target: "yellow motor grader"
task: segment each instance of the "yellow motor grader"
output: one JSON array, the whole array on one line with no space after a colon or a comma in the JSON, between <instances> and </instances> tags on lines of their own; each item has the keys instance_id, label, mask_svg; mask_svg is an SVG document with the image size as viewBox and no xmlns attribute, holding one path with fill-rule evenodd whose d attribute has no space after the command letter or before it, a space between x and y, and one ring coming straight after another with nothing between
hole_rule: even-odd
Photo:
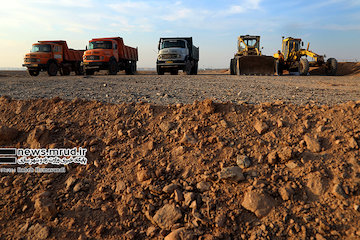
<instances>
[{"instance_id":1,"label":"yellow motor grader","mask_svg":"<svg viewBox=\"0 0 360 240\"><path fill-rule=\"evenodd\" d=\"M273 75L275 71L275 59L271 56L265 56L261 54L260 47L260 36L243 35L243 36L238 37L238 50L234 57L230 62L230 75Z\"/></svg>"},{"instance_id":2,"label":"yellow motor grader","mask_svg":"<svg viewBox=\"0 0 360 240\"><path fill-rule=\"evenodd\" d=\"M282 37L282 49L281 53L284 57L282 60L279 53L274 54L274 58L276 59L276 71L278 75L282 75L284 69L290 72L299 72L300 75L308 75L309 67L319 67L325 65L325 71L327 75L336 75L337 69L337 60L334 58L329 58L325 63L325 55L319 55L309 50L309 42L306 49L302 49L304 42L299 38L294 38L290 37L286 38ZM308 56L314 59L314 61L309 62L306 57Z\"/></svg>"}]
</instances>

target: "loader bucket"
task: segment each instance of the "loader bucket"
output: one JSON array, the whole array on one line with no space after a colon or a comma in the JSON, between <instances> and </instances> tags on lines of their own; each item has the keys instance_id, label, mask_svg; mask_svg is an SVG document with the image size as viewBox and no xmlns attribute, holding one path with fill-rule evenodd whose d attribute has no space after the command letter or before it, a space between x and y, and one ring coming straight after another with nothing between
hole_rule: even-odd
<instances>
[{"instance_id":1,"label":"loader bucket","mask_svg":"<svg viewBox=\"0 0 360 240\"><path fill-rule=\"evenodd\" d=\"M239 75L274 75L275 69L275 59L271 56L242 56L240 57L239 58L239 69L240 67Z\"/></svg>"}]
</instances>

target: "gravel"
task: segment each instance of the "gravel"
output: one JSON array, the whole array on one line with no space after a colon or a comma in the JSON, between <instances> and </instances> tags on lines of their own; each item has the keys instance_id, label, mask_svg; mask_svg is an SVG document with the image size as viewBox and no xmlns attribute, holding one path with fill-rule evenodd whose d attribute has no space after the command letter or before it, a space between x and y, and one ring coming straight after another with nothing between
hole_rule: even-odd
<instances>
[{"instance_id":1,"label":"gravel","mask_svg":"<svg viewBox=\"0 0 360 240\"><path fill-rule=\"evenodd\" d=\"M1 71L0 76L0 95L7 95L17 99L42 98L51 98L57 96L66 99L80 98L115 103L139 101L161 104L191 103L196 100L201 101L208 98L221 102L229 101L234 103L245 102L249 103L272 102L278 100L298 104L304 104L311 103L331 105L360 99L360 76L295 76L289 75L280 77L276 76L233 76L225 74L209 74L202 72L196 76L179 75L175 76L171 75L158 76L153 73L142 73L132 76L120 74L113 76L104 75L84 76L63 76L49 77L43 72L37 77L31 77L21 71Z\"/></svg>"}]
</instances>

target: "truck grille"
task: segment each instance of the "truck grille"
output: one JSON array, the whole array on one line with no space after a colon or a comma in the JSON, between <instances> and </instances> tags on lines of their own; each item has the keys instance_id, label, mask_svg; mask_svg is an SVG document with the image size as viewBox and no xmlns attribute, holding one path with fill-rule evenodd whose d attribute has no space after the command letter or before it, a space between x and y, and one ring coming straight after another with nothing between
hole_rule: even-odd
<instances>
[{"instance_id":1,"label":"truck grille","mask_svg":"<svg viewBox=\"0 0 360 240\"><path fill-rule=\"evenodd\" d=\"M176 59L177 58L177 54L163 54L162 57L162 59Z\"/></svg>"},{"instance_id":2,"label":"truck grille","mask_svg":"<svg viewBox=\"0 0 360 240\"><path fill-rule=\"evenodd\" d=\"M100 60L100 56L94 55L90 55L85 57L87 58L85 59L90 60Z\"/></svg>"},{"instance_id":3,"label":"truck grille","mask_svg":"<svg viewBox=\"0 0 360 240\"><path fill-rule=\"evenodd\" d=\"M27 62L37 62L37 59L35 58L25 58L24 61Z\"/></svg>"}]
</instances>

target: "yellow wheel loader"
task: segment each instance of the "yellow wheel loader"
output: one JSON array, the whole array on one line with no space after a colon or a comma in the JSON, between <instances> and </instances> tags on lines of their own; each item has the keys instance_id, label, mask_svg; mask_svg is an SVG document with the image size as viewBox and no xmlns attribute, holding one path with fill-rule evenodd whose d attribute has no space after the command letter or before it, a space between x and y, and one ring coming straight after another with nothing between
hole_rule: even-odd
<instances>
[{"instance_id":1,"label":"yellow wheel loader","mask_svg":"<svg viewBox=\"0 0 360 240\"><path fill-rule=\"evenodd\" d=\"M260 36L254 36L246 35L238 37L238 50L234 57L230 62L230 75L273 75L275 71L275 59L271 56L265 56L261 54L260 47Z\"/></svg>"},{"instance_id":2,"label":"yellow wheel loader","mask_svg":"<svg viewBox=\"0 0 360 240\"><path fill-rule=\"evenodd\" d=\"M276 71L278 75L282 75L284 69L290 72L299 72L300 75L308 75L309 67L319 67L325 65L325 71L327 75L336 75L337 69L337 60L334 58L329 58L325 63L325 55L319 55L309 50L309 42L306 49L301 48L304 44L301 39L289 37L287 38L282 37L282 51L273 55L276 60ZM309 62L306 57L308 56L314 59L314 61ZM283 60L280 56L281 53L283 56Z\"/></svg>"}]
</instances>

